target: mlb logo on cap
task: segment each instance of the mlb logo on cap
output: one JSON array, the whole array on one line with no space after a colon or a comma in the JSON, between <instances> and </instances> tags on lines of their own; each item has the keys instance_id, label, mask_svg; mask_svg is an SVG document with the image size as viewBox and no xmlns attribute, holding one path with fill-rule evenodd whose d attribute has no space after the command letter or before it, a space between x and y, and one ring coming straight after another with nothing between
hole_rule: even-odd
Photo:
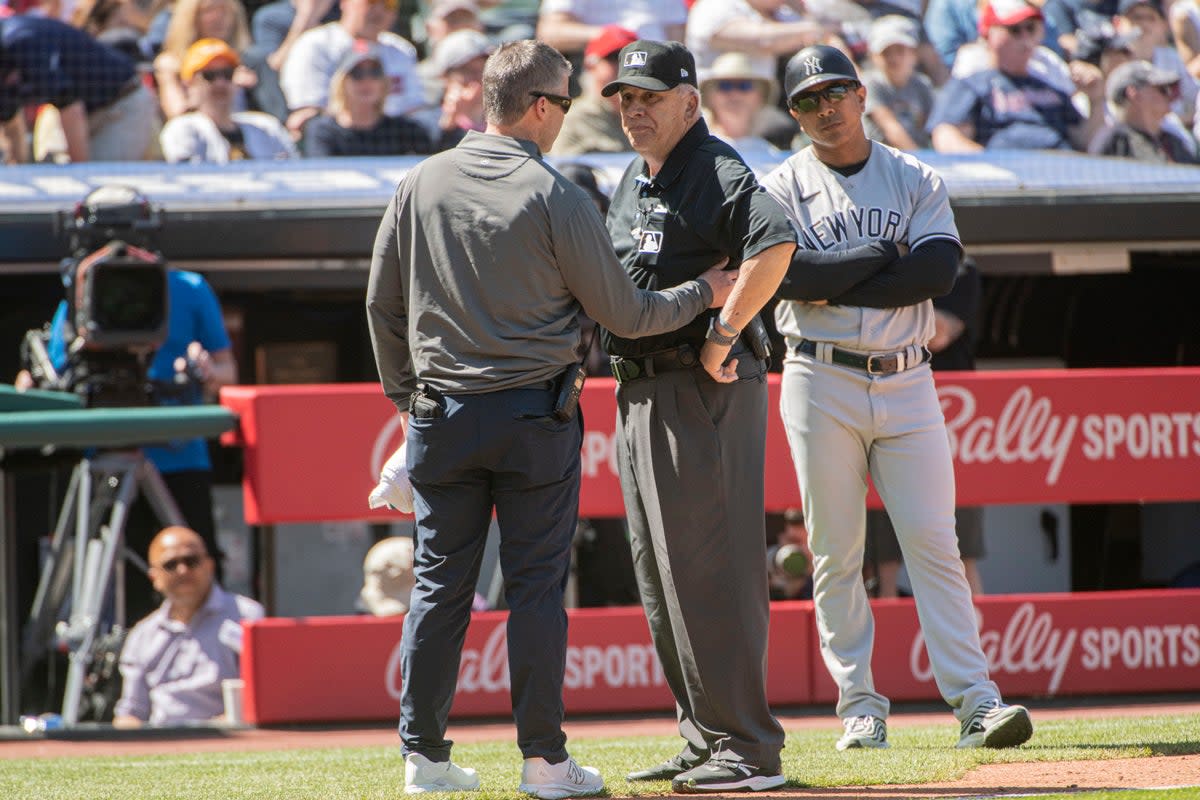
<instances>
[{"instance_id":1,"label":"mlb logo on cap","mask_svg":"<svg viewBox=\"0 0 1200 800\"><path fill-rule=\"evenodd\" d=\"M679 42L665 42L649 40L636 40L622 48L619 58L620 67L616 78L602 88L602 96L609 97L619 91L623 85L656 92L668 91L681 84L696 86L694 56Z\"/></svg>"}]
</instances>

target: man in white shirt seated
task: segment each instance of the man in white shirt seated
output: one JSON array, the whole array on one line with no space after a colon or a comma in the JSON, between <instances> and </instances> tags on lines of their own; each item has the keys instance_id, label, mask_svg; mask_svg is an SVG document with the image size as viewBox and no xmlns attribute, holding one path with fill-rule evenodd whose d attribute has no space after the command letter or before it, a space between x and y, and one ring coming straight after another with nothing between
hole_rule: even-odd
<instances>
[{"instance_id":1,"label":"man in white shirt seated","mask_svg":"<svg viewBox=\"0 0 1200 800\"><path fill-rule=\"evenodd\" d=\"M161 726L216 719L223 714L222 681L240 677L239 661L242 645L242 619L261 619L265 613L261 605L252 599L224 591L214 580L214 563L198 533L188 528L174 526L163 529L150 544L148 555L152 584L165 598L162 605L132 628L121 653L122 695L114 710L115 727Z\"/></svg>"}]
</instances>

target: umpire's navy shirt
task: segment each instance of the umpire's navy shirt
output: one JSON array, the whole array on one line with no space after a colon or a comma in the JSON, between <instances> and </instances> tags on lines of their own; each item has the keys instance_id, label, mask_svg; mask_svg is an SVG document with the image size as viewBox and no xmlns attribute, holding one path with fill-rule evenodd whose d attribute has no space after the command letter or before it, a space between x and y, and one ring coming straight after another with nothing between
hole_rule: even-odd
<instances>
[{"instance_id":1,"label":"umpire's navy shirt","mask_svg":"<svg viewBox=\"0 0 1200 800\"><path fill-rule=\"evenodd\" d=\"M0 120L10 121L24 105L47 103L62 108L82 99L88 113L112 104L125 86L137 73L133 61L115 49L102 44L80 30L54 19L21 15L0 21Z\"/></svg>"},{"instance_id":2,"label":"umpire's navy shirt","mask_svg":"<svg viewBox=\"0 0 1200 800\"><path fill-rule=\"evenodd\" d=\"M639 156L629 165L615 191L606 222L619 260L639 288L658 290L693 280L727 256L732 269L771 246L796 240L793 229L781 207L759 185L752 171L731 146L711 135L702 118L680 139L656 177L650 178L645 160ZM705 311L685 326L668 333L634 339L620 338L604 328L600 340L611 355L640 356L688 343L701 348L713 311Z\"/></svg>"}]
</instances>

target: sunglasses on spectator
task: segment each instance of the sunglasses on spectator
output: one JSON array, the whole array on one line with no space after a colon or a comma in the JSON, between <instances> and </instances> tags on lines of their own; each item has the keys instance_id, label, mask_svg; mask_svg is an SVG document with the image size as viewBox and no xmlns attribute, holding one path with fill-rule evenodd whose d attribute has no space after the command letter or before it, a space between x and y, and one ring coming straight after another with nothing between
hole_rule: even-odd
<instances>
[{"instance_id":1,"label":"sunglasses on spectator","mask_svg":"<svg viewBox=\"0 0 1200 800\"><path fill-rule=\"evenodd\" d=\"M561 108L564 114L568 113L571 107L573 102L572 98L554 94L537 91L530 91L529 94L536 98L544 98Z\"/></svg>"},{"instance_id":2,"label":"sunglasses on spectator","mask_svg":"<svg viewBox=\"0 0 1200 800\"><path fill-rule=\"evenodd\" d=\"M198 73L206 82L212 83L218 80L232 81L236 69L231 67L206 70L203 70Z\"/></svg>"},{"instance_id":3,"label":"sunglasses on spectator","mask_svg":"<svg viewBox=\"0 0 1200 800\"><path fill-rule=\"evenodd\" d=\"M1036 19L1032 19L1010 26L1004 26L1011 36L1015 37L1028 36L1041 36L1042 21Z\"/></svg>"},{"instance_id":4,"label":"sunglasses on spectator","mask_svg":"<svg viewBox=\"0 0 1200 800\"><path fill-rule=\"evenodd\" d=\"M822 98L832 104L844 101L854 89L860 85L856 82L847 82L832 85L818 91L801 93L791 100L791 107L798 112L805 113L816 111L820 106L820 102Z\"/></svg>"},{"instance_id":5,"label":"sunglasses on spectator","mask_svg":"<svg viewBox=\"0 0 1200 800\"><path fill-rule=\"evenodd\" d=\"M1153 88L1157 89L1163 96L1170 100L1178 99L1180 92L1179 83L1170 83L1172 84L1160 85L1154 85Z\"/></svg>"},{"instance_id":6,"label":"sunglasses on spectator","mask_svg":"<svg viewBox=\"0 0 1200 800\"><path fill-rule=\"evenodd\" d=\"M367 63L356 66L347 73L348 77L355 80L376 79L384 77L384 70L382 65Z\"/></svg>"},{"instance_id":7,"label":"sunglasses on spectator","mask_svg":"<svg viewBox=\"0 0 1200 800\"><path fill-rule=\"evenodd\" d=\"M189 571L197 568L204 561L204 556L193 554L192 554L169 559L159 564L157 568L169 573L175 573L180 565L185 566Z\"/></svg>"},{"instance_id":8,"label":"sunglasses on spectator","mask_svg":"<svg viewBox=\"0 0 1200 800\"><path fill-rule=\"evenodd\" d=\"M755 81L751 79L723 79L716 82L717 89L722 92L733 92L731 91L745 92L752 91L755 87Z\"/></svg>"}]
</instances>

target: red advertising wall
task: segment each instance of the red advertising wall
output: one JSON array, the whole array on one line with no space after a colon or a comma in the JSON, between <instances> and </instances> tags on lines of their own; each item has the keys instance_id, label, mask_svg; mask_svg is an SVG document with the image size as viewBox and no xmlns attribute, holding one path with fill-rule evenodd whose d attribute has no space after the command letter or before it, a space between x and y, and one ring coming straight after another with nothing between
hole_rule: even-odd
<instances>
[{"instance_id":1,"label":"red advertising wall","mask_svg":"<svg viewBox=\"0 0 1200 800\"><path fill-rule=\"evenodd\" d=\"M1200 589L979 597L980 634L993 678L1009 697L1200 691ZM246 719L253 724L393 720L399 716L401 618L342 617L303 619L268 619L246 623L242 666ZM641 608L568 610L570 621L564 700L569 713L669 710L674 707L656 658ZM833 704L837 695L818 653L811 602L773 603L768 658L768 694L772 705ZM875 679L878 689L895 701L938 700L911 599L872 601L876 620ZM504 612L476 613L468 630L452 716L510 715Z\"/></svg>"},{"instance_id":2,"label":"red advertising wall","mask_svg":"<svg viewBox=\"0 0 1200 800\"><path fill-rule=\"evenodd\" d=\"M937 383L955 460L958 500L963 505L1048 502L1063 503L1165 501L1200 498L1200 368L1008 371L938 374ZM222 403L240 415L240 432L225 439L245 446L245 519L250 524L386 518L390 513L368 511L366 500L381 466L400 441L399 418L376 384L338 384L334 385L226 387L221 393ZM612 379L590 379L581 398L586 426L583 451L582 517L624 516L613 451L615 415L614 385ZM800 502L779 411L779 375L770 375L771 407L765 472L767 508L775 512Z\"/></svg>"}]
</instances>

